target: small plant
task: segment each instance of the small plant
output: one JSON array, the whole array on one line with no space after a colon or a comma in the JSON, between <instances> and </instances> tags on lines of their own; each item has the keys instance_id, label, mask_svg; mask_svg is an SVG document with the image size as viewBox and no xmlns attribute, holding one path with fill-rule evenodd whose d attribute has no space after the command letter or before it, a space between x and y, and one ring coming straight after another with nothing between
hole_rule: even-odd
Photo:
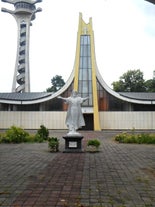
<instances>
[{"instance_id":1,"label":"small plant","mask_svg":"<svg viewBox=\"0 0 155 207\"><path fill-rule=\"evenodd\" d=\"M45 140L48 140L49 135L49 131L44 125L40 125L40 129L37 130L36 139L38 139L43 140L41 139Z\"/></svg>"},{"instance_id":2,"label":"small plant","mask_svg":"<svg viewBox=\"0 0 155 207\"><path fill-rule=\"evenodd\" d=\"M58 152L59 150L59 139L56 137L50 137L52 138L48 138L48 146L51 152Z\"/></svg>"},{"instance_id":3,"label":"small plant","mask_svg":"<svg viewBox=\"0 0 155 207\"><path fill-rule=\"evenodd\" d=\"M90 152L97 152L100 145L101 144L99 140L95 139L92 139L87 142L88 150Z\"/></svg>"},{"instance_id":4,"label":"small plant","mask_svg":"<svg viewBox=\"0 0 155 207\"><path fill-rule=\"evenodd\" d=\"M95 146L97 149L100 145L100 141L96 139L92 139L94 140L89 140L87 144L89 146Z\"/></svg>"}]
</instances>

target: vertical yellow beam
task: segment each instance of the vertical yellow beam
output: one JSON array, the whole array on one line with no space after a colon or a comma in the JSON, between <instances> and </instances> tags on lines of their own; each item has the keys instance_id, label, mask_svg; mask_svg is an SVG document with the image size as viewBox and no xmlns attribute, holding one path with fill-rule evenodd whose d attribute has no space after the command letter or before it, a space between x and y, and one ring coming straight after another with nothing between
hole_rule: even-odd
<instances>
[{"instance_id":1,"label":"vertical yellow beam","mask_svg":"<svg viewBox=\"0 0 155 207\"><path fill-rule=\"evenodd\" d=\"M90 28L91 32L90 30L91 40L91 55L92 71L92 79L93 95L93 101L94 117L94 130L98 130L99 131L101 130L100 123L99 113L98 104L98 99L97 88L96 71L96 66L95 51L94 38L94 34L92 28L92 18L90 18Z\"/></svg>"},{"instance_id":2,"label":"vertical yellow beam","mask_svg":"<svg viewBox=\"0 0 155 207\"><path fill-rule=\"evenodd\" d=\"M97 86L96 75L96 66L95 55L94 38L92 27L92 21L91 17L89 20L89 24L86 24L82 19L82 15L80 12L79 19L79 25L77 39L76 53L74 69L75 70L74 81L74 90L78 90L79 71L80 49L80 39L81 35L85 34L90 35L91 43L91 55L92 73L92 82L93 98L93 102L94 120L94 130L101 130L100 125L99 115L98 106Z\"/></svg>"},{"instance_id":3,"label":"vertical yellow beam","mask_svg":"<svg viewBox=\"0 0 155 207\"><path fill-rule=\"evenodd\" d=\"M79 73L79 68L80 52L80 38L82 31L82 15L80 12L79 17L79 24L77 38L76 52L75 63L74 68L75 66L75 70L74 83L74 90L77 91L78 91L78 87Z\"/></svg>"}]
</instances>

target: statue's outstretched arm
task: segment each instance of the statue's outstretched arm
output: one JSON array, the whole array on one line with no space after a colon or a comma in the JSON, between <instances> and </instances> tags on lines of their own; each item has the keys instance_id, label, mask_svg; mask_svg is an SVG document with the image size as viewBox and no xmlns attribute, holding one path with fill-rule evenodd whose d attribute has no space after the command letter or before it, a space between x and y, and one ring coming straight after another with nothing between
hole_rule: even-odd
<instances>
[{"instance_id":1,"label":"statue's outstretched arm","mask_svg":"<svg viewBox=\"0 0 155 207\"><path fill-rule=\"evenodd\" d=\"M63 100L65 100L68 99L61 96L56 97Z\"/></svg>"},{"instance_id":2,"label":"statue's outstretched arm","mask_svg":"<svg viewBox=\"0 0 155 207\"><path fill-rule=\"evenodd\" d=\"M84 99L83 97L83 101L85 101L89 99L89 97L85 97Z\"/></svg>"}]
</instances>

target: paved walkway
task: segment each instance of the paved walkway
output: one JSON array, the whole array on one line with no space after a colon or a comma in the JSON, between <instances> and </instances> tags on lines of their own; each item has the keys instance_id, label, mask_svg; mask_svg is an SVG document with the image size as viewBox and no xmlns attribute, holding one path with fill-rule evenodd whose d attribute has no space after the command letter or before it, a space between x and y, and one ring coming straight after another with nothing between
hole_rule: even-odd
<instances>
[{"instance_id":1,"label":"paved walkway","mask_svg":"<svg viewBox=\"0 0 155 207\"><path fill-rule=\"evenodd\" d=\"M101 140L102 144L99 153L63 153L64 145L64 141L61 137L64 135L64 131L51 131L51 136L55 136L60 138L60 152L56 153L49 153L47 143L35 144L0 144L0 206L7 207L155 207L155 145L119 144L113 141L113 136L119 132L95 132L89 131L81 132L84 137L83 142L83 147L85 150L86 146L87 140L93 138L97 138Z\"/></svg>"}]
</instances>

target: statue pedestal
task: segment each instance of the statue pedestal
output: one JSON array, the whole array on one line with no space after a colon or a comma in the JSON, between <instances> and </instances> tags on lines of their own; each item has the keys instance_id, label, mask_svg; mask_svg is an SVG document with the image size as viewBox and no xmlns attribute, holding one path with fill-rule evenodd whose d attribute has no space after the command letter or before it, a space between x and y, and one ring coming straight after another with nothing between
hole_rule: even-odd
<instances>
[{"instance_id":1,"label":"statue pedestal","mask_svg":"<svg viewBox=\"0 0 155 207\"><path fill-rule=\"evenodd\" d=\"M62 137L65 139L65 150L62 152L72 153L83 152L82 149L82 142L83 136L79 135L81 136L68 135L70 136L67 135Z\"/></svg>"}]
</instances>

